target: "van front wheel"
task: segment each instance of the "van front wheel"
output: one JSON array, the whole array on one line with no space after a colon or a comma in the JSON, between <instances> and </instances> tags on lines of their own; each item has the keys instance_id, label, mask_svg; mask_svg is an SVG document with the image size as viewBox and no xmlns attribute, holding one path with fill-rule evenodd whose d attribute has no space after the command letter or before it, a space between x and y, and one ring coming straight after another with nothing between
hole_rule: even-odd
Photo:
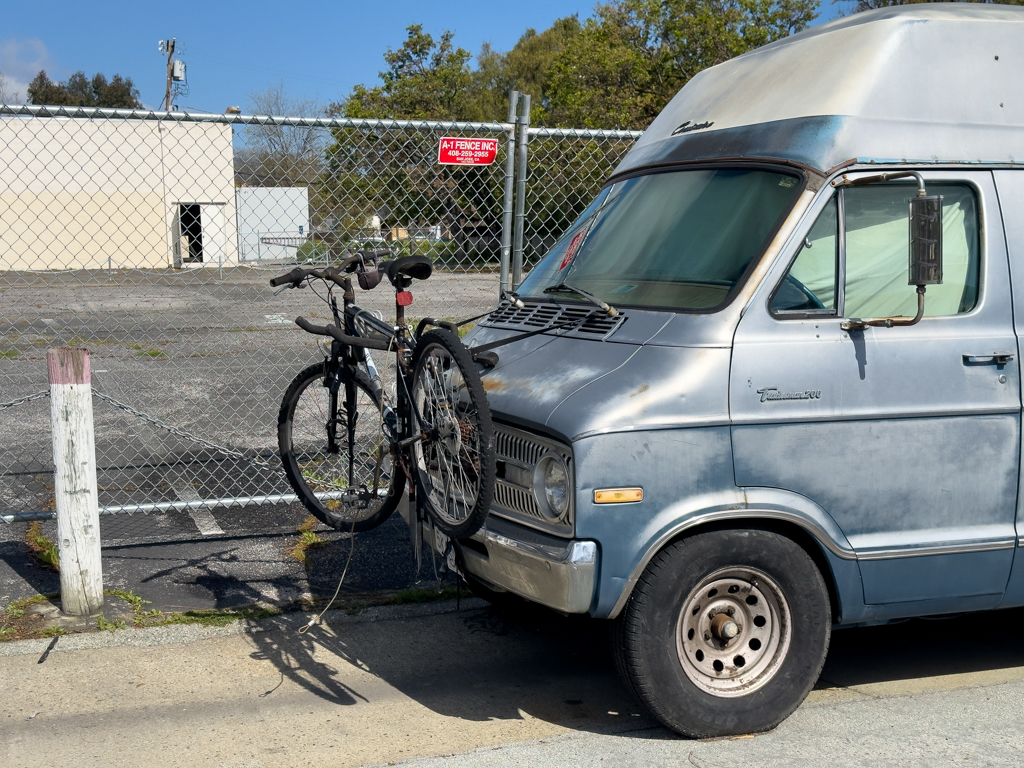
<instances>
[{"instance_id":1,"label":"van front wheel","mask_svg":"<svg viewBox=\"0 0 1024 768\"><path fill-rule=\"evenodd\" d=\"M616 663L628 686L657 719L680 734L692 737L708 737L765 731L778 725L804 700L820 674L830 639L831 614L827 588L812 558L795 542L774 532L754 529L708 532L675 542L657 555L648 566L615 625Z\"/></svg>"}]
</instances>

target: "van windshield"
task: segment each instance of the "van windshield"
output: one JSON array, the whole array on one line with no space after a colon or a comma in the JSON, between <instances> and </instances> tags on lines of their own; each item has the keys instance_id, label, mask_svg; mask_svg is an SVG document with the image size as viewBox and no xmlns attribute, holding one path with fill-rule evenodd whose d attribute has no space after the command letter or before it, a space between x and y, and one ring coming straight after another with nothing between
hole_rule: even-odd
<instances>
[{"instance_id":1,"label":"van windshield","mask_svg":"<svg viewBox=\"0 0 1024 768\"><path fill-rule=\"evenodd\" d=\"M788 212L802 184L794 174L760 169L689 169L633 177L608 185L535 267L517 290L522 298L552 298L544 290L561 282L587 292L612 305L697 311L713 309L725 303L783 216ZM570 293L558 293L558 301L584 301Z\"/></svg>"}]
</instances>

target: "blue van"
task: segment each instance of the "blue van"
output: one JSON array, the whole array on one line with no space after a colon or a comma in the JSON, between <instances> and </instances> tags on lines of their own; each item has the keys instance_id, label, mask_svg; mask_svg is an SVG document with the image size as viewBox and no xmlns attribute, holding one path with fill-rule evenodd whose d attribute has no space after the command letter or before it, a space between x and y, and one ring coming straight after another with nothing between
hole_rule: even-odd
<instances>
[{"instance_id":1,"label":"blue van","mask_svg":"<svg viewBox=\"0 0 1024 768\"><path fill-rule=\"evenodd\" d=\"M683 88L641 138L588 208L516 290L466 338L478 346L532 330L541 332L495 349L499 361L482 376L496 423L497 485L487 526L460 546L464 575L485 595L508 591L560 611L613 620L617 662L630 688L662 723L682 734L700 737L769 730L799 706L820 674L833 628L1024 605L1024 562L1014 560L1020 544L1021 402L1019 336L1024 327L1024 9L986 5L914 5L863 13L811 29L704 71Z\"/></svg>"}]
</instances>

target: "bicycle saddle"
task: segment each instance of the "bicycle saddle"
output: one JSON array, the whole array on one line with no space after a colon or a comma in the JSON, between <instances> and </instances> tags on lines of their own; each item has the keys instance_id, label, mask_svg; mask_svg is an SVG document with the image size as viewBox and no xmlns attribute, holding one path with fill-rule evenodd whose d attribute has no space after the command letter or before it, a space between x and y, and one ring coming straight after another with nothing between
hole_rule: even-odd
<instances>
[{"instance_id":1,"label":"bicycle saddle","mask_svg":"<svg viewBox=\"0 0 1024 768\"><path fill-rule=\"evenodd\" d=\"M386 274L391 283L395 284L399 277L408 277L420 280L427 280L432 275L432 263L428 257L420 255L414 255L399 258L390 262L381 262L379 266Z\"/></svg>"}]
</instances>

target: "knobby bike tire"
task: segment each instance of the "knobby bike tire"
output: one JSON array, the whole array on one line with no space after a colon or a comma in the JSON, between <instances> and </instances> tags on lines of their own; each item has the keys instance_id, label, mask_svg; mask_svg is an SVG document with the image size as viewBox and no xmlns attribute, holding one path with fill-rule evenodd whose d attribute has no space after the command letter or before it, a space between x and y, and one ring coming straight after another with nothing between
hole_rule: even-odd
<instances>
[{"instance_id":1,"label":"knobby bike tire","mask_svg":"<svg viewBox=\"0 0 1024 768\"><path fill-rule=\"evenodd\" d=\"M413 351L412 399L421 422L421 432L427 436L414 445L414 473L420 500L434 524L444 533L454 539L469 537L483 525L488 514L494 491L495 473L492 420L481 378L468 350L456 336L447 330L436 329L421 336Z\"/></svg>"},{"instance_id":2,"label":"knobby bike tire","mask_svg":"<svg viewBox=\"0 0 1024 768\"><path fill-rule=\"evenodd\" d=\"M389 442L380 429L380 397L364 372L358 368L355 375L357 406L353 483L349 482L348 458L349 454L344 387L340 387L338 395L336 451L329 451L327 428L330 408L329 390L325 387L326 367L322 362L302 370L289 385L281 404L278 423L279 450L285 472L292 487L305 506L318 520L335 529L356 532L369 530L383 523L392 513L399 502L404 485L404 475L394 464ZM378 449L383 452L379 467L376 456ZM372 493L375 474L377 478L377 494Z\"/></svg>"}]
</instances>

